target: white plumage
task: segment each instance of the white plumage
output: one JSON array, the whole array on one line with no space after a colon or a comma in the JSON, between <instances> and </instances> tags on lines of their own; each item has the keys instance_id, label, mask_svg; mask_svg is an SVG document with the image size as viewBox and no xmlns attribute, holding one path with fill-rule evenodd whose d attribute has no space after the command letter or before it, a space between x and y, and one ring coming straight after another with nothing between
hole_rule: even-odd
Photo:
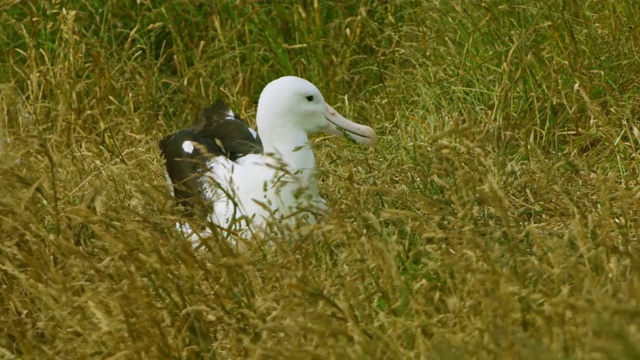
<instances>
[{"instance_id":1,"label":"white plumage","mask_svg":"<svg viewBox=\"0 0 640 360\"><path fill-rule=\"evenodd\" d=\"M315 214L327 210L326 204L319 194L315 171L315 159L307 135L316 132L326 132L338 135L346 135L359 144L373 146L376 141L376 134L371 128L348 120L326 104L320 91L311 83L298 77L287 76L277 79L266 86L260 96L257 113L258 134L262 143L263 153L245 155L233 160L224 156L214 156L206 161L206 167L197 180L202 198L212 206L208 220L222 229L233 229L235 234L249 237L253 231L261 231L266 223L276 220L279 224L293 225L298 221L315 222ZM192 233L190 227L179 223L178 227L194 240L198 236ZM193 153L193 144L182 143L183 152ZM221 139L225 134L218 134Z\"/></svg>"}]
</instances>

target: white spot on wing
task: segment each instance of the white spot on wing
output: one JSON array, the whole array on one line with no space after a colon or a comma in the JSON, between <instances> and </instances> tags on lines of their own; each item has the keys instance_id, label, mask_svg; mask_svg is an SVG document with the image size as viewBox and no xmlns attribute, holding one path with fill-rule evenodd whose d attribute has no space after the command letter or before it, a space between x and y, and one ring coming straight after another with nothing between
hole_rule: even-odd
<instances>
[{"instance_id":1,"label":"white spot on wing","mask_svg":"<svg viewBox=\"0 0 640 360\"><path fill-rule=\"evenodd\" d=\"M182 143L182 149L187 153L192 154L194 149L194 146L192 142L190 141L186 141Z\"/></svg>"},{"instance_id":2,"label":"white spot on wing","mask_svg":"<svg viewBox=\"0 0 640 360\"><path fill-rule=\"evenodd\" d=\"M248 128L249 132L251 133L255 140L257 138L257 134L256 131L251 128Z\"/></svg>"},{"instance_id":3,"label":"white spot on wing","mask_svg":"<svg viewBox=\"0 0 640 360\"><path fill-rule=\"evenodd\" d=\"M228 108L227 116L227 120L233 120L235 119L235 115L232 110Z\"/></svg>"}]
</instances>

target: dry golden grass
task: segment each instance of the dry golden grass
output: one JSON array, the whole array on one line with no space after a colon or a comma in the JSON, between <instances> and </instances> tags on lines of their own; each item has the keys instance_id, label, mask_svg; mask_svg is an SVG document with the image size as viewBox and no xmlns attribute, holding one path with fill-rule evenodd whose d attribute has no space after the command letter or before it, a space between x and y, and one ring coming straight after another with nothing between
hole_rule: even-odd
<instances>
[{"instance_id":1,"label":"dry golden grass","mask_svg":"<svg viewBox=\"0 0 640 360\"><path fill-rule=\"evenodd\" d=\"M640 89L640 12L635 0L601 2L552 0L544 4L492 0L431 4L421 1L273 2L78 2L0 2L0 232L0 358L69 359L259 358L288 359L640 359L640 182ZM177 217L166 187L157 139L192 122L201 107L220 96L247 118L253 120L258 94L267 82L286 73L311 79L343 114L374 127L382 139L373 153L340 139L316 137L321 190L334 212L312 235L292 243L273 237L278 246L239 252L212 238L199 253L172 227Z\"/></svg>"}]
</instances>

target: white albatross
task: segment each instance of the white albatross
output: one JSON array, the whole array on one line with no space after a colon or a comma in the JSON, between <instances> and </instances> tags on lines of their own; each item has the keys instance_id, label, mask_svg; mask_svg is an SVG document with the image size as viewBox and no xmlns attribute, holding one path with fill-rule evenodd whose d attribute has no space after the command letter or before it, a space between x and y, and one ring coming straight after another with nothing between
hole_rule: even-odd
<instances>
[{"instance_id":1,"label":"white albatross","mask_svg":"<svg viewBox=\"0 0 640 360\"><path fill-rule=\"evenodd\" d=\"M376 134L372 128L348 120L326 103L321 93L312 83L299 77L285 76L271 82L263 90L258 101L257 118L258 133L252 130L223 103L218 102L205 109L201 114L203 121L190 128L171 134L159 142L166 164L168 177L172 182L175 199L188 210L188 215L193 215L194 201L201 201L206 205L207 219L216 227L230 231L237 236L250 237L253 232L264 230L266 224L275 220L278 224L294 225L297 221L314 222L316 213L326 211L326 204L319 194L315 171L315 158L307 136L312 133L325 132L337 135L345 135L361 145L374 146L376 142ZM211 234L209 230L199 233L184 223L178 223L178 228L188 237L197 242L199 236Z\"/></svg>"}]
</instances>

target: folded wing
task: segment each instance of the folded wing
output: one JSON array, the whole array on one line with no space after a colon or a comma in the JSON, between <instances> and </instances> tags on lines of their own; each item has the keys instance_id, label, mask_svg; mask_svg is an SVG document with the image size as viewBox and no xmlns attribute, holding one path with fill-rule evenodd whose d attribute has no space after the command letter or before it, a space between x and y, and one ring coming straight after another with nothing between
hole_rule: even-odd
<instances>
[{"instance_id":1,"label":"folded wing","mask_svg":"<svg viewBox=\"0 0 640 360\"><path fill-rule=\"evenodd\" d=\"M203 192L199 178L208 171L206 163L212 158L222 156L234 162L239 159L249 154L262 154L263 148L260 139L256 132L252 129L225 104L221 100L203 109L200 115L200 121L193 124L191 128L180 130L173 134L167 136L159 141L159 146L165 161L167 173L171 183L177 204L185 208L185 216L192 216L196 202L202 200Z\"/></svg>"}]
</instances>

